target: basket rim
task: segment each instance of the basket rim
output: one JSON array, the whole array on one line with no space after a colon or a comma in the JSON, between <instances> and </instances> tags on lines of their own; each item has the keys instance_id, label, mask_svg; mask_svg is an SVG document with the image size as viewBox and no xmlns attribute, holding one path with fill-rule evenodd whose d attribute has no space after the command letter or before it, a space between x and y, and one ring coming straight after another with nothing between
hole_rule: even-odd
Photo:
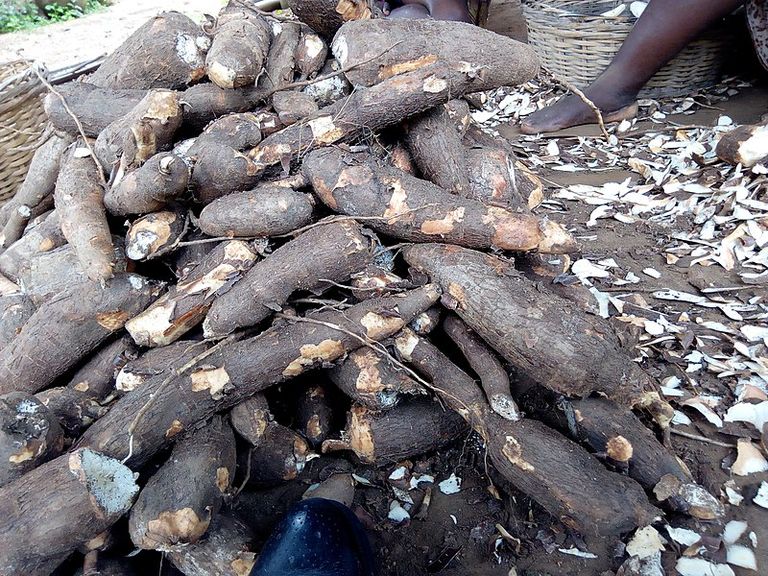
<instances>
[{"instance_id":1,"label":"basket rim","mask_svg":"<svg viewBox=\"0 0 768 576\"><path fill-rule=\"evenodd\" d=\"M38 62L24 59L21 59L12 61L0 63L0 73L6 69L10 69L12 73L5 77L0 76L0 100L5 98L14 97L19 91L23 91L30 85L43 84L38 75L34 72L35 68L41 76L47 77L47 68Z\"/></svg>"},{"instance_id":2,"label":"basket rim","mask_svg":"<svg viewBox=\"0 0 768 576\"><path fill-rule=\"evenodd\" d=\"M618 5L620 3L628 6L629 2L618 2L612 0L521 0L521 4L526 12L526 18L531 18L531 14L539 20L565 19L586 22L596 22L618 24L634 24L638 19L628 9L616 16L605 16L601 14L586 14L569 10L557 5L568 4L576 4L589 5L601 3Z\"/></svg>"}]
</instances>

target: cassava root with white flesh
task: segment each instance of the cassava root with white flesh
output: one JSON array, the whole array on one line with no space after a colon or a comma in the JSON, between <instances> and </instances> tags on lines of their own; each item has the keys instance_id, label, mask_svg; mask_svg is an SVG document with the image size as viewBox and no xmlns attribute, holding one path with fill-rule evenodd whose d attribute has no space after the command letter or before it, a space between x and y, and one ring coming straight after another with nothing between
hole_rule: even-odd
<instances>
[{"instance_id":1,"label":"cassava root with white flesh","mask_svg":"<svg viewBox=\"0 0 768 576\"><path fill-rule=\"evenodd\" d=\"M513 502L521 491L555 517L531 507L530 523L559 522L584 536L611 537L652 522L660 513L651 503L707 521L722 517L723 508L631 409L648 412L664 428L672 417L652 378L629 356L607 322L552 294L576 292L575 288L542 286L567 270L578 243L544 199L544 182L523 166L520 146L482 131L468 105L480 92L531 81L540 69L532 47L465 23L386 19L369 0L288 0L294 11L265 12L251 1L230 0L217 16L198 24L178 13L164 13L143 25L90 76L53 87L44 102L52 136L38 149L24 184L0 215L0 574L49 574L59 565L128 576L160 553L187 575L247 576L274 516L303 496L337 497L361 516L381 520L370 496L394 465L409 476L387 481L415 521L434 513L438 485L424 487L450 467L477 460ZM553 272L540 276L518 272L548 263ZM259 527L239 523L249 512Z\"/></svg>"}]
</instances>

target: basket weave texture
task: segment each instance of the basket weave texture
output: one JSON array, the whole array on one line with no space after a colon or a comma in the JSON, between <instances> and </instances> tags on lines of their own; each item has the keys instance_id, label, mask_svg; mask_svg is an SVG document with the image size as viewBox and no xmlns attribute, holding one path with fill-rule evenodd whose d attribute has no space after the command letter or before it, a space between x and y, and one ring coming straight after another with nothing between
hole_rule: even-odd
<instances>
[{"instance_id":1,"label":"basket weave texture","mask_svg":"<svg viewBox=\"0 0 768 576\"><path fill-rule=\"evenodd\" d=\"M46 88L33 69L34 64L27 61L15 61L0 65L0 206L8 201L15 193L25 178L32 156L48 135L46 130L47 120L43 107L42 98ZM46 71L38 69L44 77Z\"/></svg>"},{"instance_id":2,"label":"basket weave texture","mask_svg":"<svg viewBox=\"0 0 768 576\"><path fill-rule=\"evenodd\" d=\"M528 25L528 40L539 56L544 67L555 75L581 88L586 87L608 66L636 21L629 9L629 2L610 0L523 0L523 6ZM689 45L648 82L639 97L653 98L688 95L700 89L714 85L720 80L730 36L724 27L715 27ZM600 15L622 4L628 5L620 15L612 17Z\"/></svg>"}]
</instances>

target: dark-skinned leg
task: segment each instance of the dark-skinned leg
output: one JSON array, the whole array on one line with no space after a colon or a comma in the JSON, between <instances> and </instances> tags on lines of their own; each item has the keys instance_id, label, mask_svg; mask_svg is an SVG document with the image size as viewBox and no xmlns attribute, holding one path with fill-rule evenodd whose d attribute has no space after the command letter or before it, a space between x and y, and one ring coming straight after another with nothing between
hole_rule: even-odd
<instances>
[{"instance_id":1,"label":"dark-skinned leg","mask_svg":"<svg viewBox=\"0 0 768 576\"><path fill-rule=\"evenodd\" d=\"M617 112L633 104L640 90L653 75L699 34L717 20L729 14L743 4L745 0L651 0L609 66L583 93L596 104L605 115ZM521 125L521 131L529 134L554 131L572 126L596 122L595 115L576 95L569 95L556 103L529 116Z\"/></svg>"},{"instance_id":2,"label":"dark-skinned leg","mask_svg":"<svg viewBox=\"0 0 768 576\"><path fill-rule=\"evenodd\" d=\"M402 19L423 19L430 18L430 15L426 8L418 4L407 4L391 10L388 16L389 18Z\"/></svg>"},{"instance_id":3,"label":"dark-skinned leg","mask_svg":"<svg viewBox=\"0 0 768 576\"><path fill-rule=\"evenodd\" d=\"M403 4L413 6L418 5L424 7L432 18L438 20L445 20L471 22L466 0L403 0Z\"/></svg>"}]
</instances>

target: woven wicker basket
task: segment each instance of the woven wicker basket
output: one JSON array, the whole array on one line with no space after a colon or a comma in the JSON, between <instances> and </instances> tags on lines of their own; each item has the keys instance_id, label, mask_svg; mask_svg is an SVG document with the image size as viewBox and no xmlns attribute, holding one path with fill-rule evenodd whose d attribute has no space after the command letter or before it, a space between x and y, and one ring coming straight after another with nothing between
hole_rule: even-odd
<instances>
[{"instance_id":1,"label":"woven wicker basket","mask_svg":"<svg viewBox=\"0 0 768 576\"><path fill-rule=\"evenodd\" d=\"M43 108L41 95L45 92L46 88L33 69L34 64L26 61L16 61L0 65L0 206L13 196L25 177L32 157L39 146L48 135L46 131L47 119ZM44 76L44 71L38 68Z\"/></svg>"},{"instance_id":2,"label":"woven wicker basket","mask_svg":"<svg viewBox=\"0 0 768 576\"><path fill-rule=\"evenodd\" d=\"M629 9L629 3L616 0L522 0L528 27L528 40L541 59L543 66L555 75L579 87L586 87L608 66L636 21ZM649 98L687 95L699 89L715 85L720 79L730 36L724 27L715 27L686 47L677 57L661 70L647 84L639 96ZM600 15L622 4L628 4L620 16L608 17Z\"/></svg>"}]
</instances>

